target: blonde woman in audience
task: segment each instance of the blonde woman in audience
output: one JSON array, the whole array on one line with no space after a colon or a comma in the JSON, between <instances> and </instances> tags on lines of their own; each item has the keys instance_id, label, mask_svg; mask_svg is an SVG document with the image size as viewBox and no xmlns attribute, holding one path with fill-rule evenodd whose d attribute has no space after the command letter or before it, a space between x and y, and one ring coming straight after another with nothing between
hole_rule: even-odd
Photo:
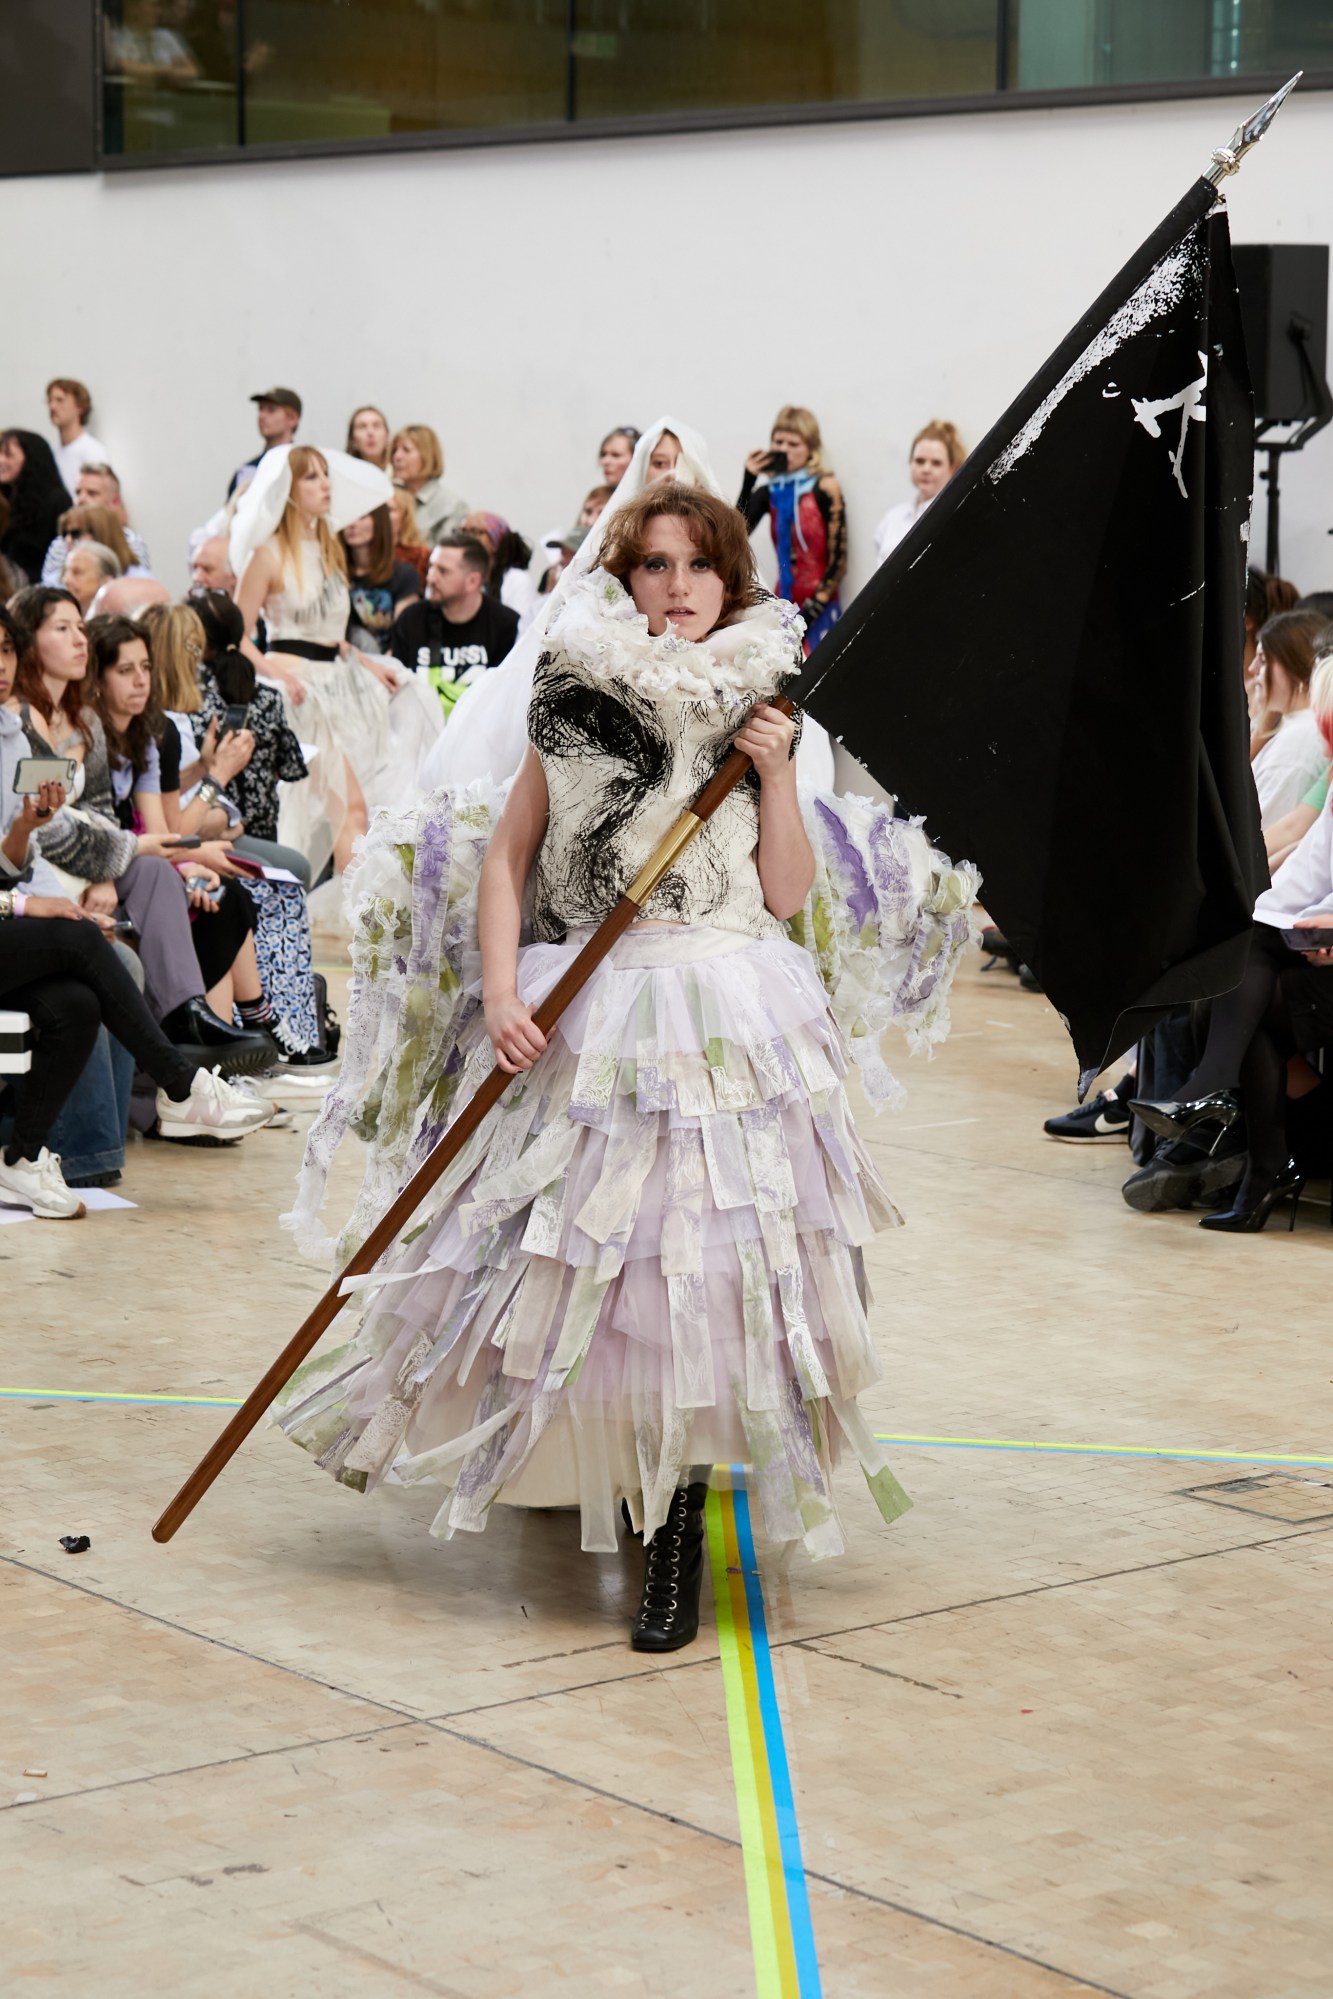
<instances>
[{"instance_id":1,"label":"blonde woman in audience","mask_svg":"<svg viewBox=\"0 0 1333 1999\"><path fill-rule=\"evenodd\" d=\"M847 530L844 498L836 475L825 463L821 431L814 413L801 406L785 405L773 420L768 449L758 448L748 453L738 505L752 532L767 516L778 564L778 595L797 604L806 623L805 650L808 654L841 615L839 588L846 568Z\"/></svg>"},{"instance_id":2,"label":"blonde woman in audience","mask_svg":"<svg viewBox=\"0 0 1333 1999\"><path fill-rule=\"evenodd\" d=\"M922 428L913 440L909 458L909 472L914 491L913 499L892 507L881 520L875 531L876 561L881 564L906 535L965 460L966 448L956 427L949 421L933 420Z\"/></svg>"},{"instance_id":3,"label":"blonde woman in audience","mask_svg":"<svg viewBox=\"0 0 1333 1999\"><path fill-rule=\"evenodd\" d=\"M427 425L413 424L404 427L394 434L390 449L391 468L394 481L409 488L415 498L418 531L429 546L433 546L443 534L459 529L469 510L467 503L443 483L445 465L443 447L435 431Z\"/></svg>"},{"instance_id":4,"label":"blonde woman in audience","mask_svg":"<svg viewBox=\"0 0 1333 1999\"><path fill-rule=\"evenodd\" d=\"M353 412L349 422L345 449L348 455L371 464L384 471L389 471L390 431L384 414L376 406L360 406Z\"/></svg>"}]
</instances>

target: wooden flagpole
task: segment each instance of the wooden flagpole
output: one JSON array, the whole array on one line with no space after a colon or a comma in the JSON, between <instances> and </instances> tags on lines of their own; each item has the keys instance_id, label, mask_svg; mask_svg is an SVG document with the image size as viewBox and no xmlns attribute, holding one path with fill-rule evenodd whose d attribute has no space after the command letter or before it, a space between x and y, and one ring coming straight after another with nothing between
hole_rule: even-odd
<instances>
[{"instance_id":1,"label":"wooden flagpole","mask_svg":"<svg viewBox=\"0 0 1333 1999\"><path fill-rule=\"evenodd\" d=\"M408 1223L416 1208L515 1079L497 1067L484 1080L445 1134L253 1389L155 1523L151 1534L159 1544L170 1541L344 1306L343 1282L371 1271ZM663 840L555 987L532 1013L537 1027L547 1035L698 832L752 766L748 756L734 749L708 784ZM788 697L776 697L768 704L791 716L795 706Z\"/></svg>"}]
</instances>

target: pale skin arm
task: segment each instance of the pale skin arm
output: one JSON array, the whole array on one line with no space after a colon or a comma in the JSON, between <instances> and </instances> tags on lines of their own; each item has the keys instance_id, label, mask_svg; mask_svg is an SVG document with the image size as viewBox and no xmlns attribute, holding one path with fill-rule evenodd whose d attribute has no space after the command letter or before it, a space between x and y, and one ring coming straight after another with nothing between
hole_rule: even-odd
<instances>
[{"instance_id":1,"label":"pale skin arm","mask_svg":"<svg viewBox=\"0 0 1333 1999\"><path fill-rule=\"evenodd\" d=\"M523 895L527 877L547 826L549 801L545 777L535 750L529 745L486 853L479 878L478 918L483 977L483 1000L486 1026L500 1068L510 1075L528 1070L547 1046L545 1037L532 1021L531 1011L516 994L516 975Z\"/></svg>"},{"instance_id":2,"label":"pale skin arm","mask_svg":"<svg viewBox=\"0 0 1333 1999\"><path fill-rule=\"evenodd\" d=\"M281 579L278 559L274 551L266 545L253 550L247 560L236 590L235 600L244 620L246 634L240 649L262 675L280 682L294 705L298 707L304 698L304 690L297 675L286 667L280 654L261 654L250 638L266 601L280 587Z\"/></svg>"},{"instance_id":3,"label":"pale skin arm","mask_svg":"<svg viewBox=\"0 0 1333 1999\"><path fill-rule=\"evenodd\" d=\"M1295 849L1319 815L1314 808L1302 804L1295 807L1271 826L1264 835L1265 844L1270 870L1274 871Z\"/></svg>"},{"instance_id":4,"label":"pale skin arm","mask_svg":"<svg viewBox=\"0 0 1333 1999\"><path fill-rule=\"evenodd\" d=\"M782 922L802 909L815 875L815 860L803 822L797 791L795 762L789 753L795 733L795 722L770 705L759 704L735 739L736 746L750 756L760 780L760 823L757 864L766 907Z\"/></svg>"}]
</instances>

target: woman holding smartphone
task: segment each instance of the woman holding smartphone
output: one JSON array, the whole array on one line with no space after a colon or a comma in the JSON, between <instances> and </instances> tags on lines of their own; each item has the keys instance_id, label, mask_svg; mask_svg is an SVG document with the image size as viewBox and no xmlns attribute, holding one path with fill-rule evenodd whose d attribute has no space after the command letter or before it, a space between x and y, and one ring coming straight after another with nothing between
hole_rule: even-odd
<instances>
[{"instance_id":1,"label":"woman holding smartphone","mask_svg":"<svg viewBox=\"0 0 1333 1999\"><path fill-rule=\"evenodd\" d=\"M788 404L778 412L771 431L769 450L756 449L747 456L743 483L737 503L751 532L768 517L778 563L780 597L796 602L807 625L804 650L807 655L841 615L840 584L846 568L846 516L840 483L824 463L821 430L812 411Z\"/></svg>"},{"instance_id":2,"label":"woman holding smartphone","mask_svg":"<svg viewBox=\"0 0 1333 1999\"><path fill-rule=\"evenodd\" d=\"M191 933L186 885L170 862L177 843L166 831L125 831L117 819L105 728L88 696L89 640L76 600L65 590L40 586L20 593L12 603L22 640L14 687L19 722L35 754L51 750L76 764L73 799L34 835L41 857L65 877L64 889L95 916L124 921L137 934L149 1001L169 1040L197 1051L230 1074L269 1066L274 1054L268 1038L241 1030L210 1008Z\"/></svg>"},{"instance_id":3,"label":"woman holding smartphone","mask_svg":"<svg viewBox=\"0 0 1333 1999\"><path fill-rule=\"evenodd\" d=\"M314 998L308 923L302 895L292 884L295 935L283 943L284 919L277 892L262 880L223 880L217 870L194 857L177 863L196 915L192 925L193 943L210 1006L226 1020L236 1011L247 1031L271 1037L273 1054L308 1049L314 1037ZM167 793L160 742L175 734L172 723L165 724L153 698L153 666L146 637L137 623L107 617L91 621L92 695L107 736L112 785L119 823L151 832L168 833ZM262 919L274 934L266 938L261 968L257 933ZM232 871L231 857L225 848L216 857Z\"/></svg>"}]
</instances>

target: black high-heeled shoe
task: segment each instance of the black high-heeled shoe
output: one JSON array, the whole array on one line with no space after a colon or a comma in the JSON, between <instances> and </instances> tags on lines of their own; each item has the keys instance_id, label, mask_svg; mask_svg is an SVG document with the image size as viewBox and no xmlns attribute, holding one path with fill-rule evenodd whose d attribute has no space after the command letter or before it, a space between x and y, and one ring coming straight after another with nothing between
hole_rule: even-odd
<instances>
[{"instance_id":1,"label":"black high-heeled shoe","mask_svg":"<svg viewBox=\"0 0 1333 1999\"><path fill-rule=\"evenodd\" d=\"M1239 1098L1230 1089L1212 1092L1198 1099L1185 1101L1165 1100L1131 1100L1129 1108L1151 1132L1168 1139L1181 1139L1190 1134L1195 1126L1216 1120L1219 1130L1210 1150L1214 1149L1222 1134L1241 1113Z\"/></svg>"},{"instance_id":2,"label":"black high-heeled shoe","mask_svg":"<svg viewBox=\"0 0 1333 1999\"><path fill-rule=\"evenodd\" d=\"M1275 1206L1284 1199L1291 1198L1289 1233L1294 1230L1298 1202L1306 1180L1292 1159L1246 1206L1239 1201L1229 1210L1201 1216L1199 1227L1209 1230L1223 1232L1258 1232L1264 1229Z\"/></svg>"}]
</instances>

